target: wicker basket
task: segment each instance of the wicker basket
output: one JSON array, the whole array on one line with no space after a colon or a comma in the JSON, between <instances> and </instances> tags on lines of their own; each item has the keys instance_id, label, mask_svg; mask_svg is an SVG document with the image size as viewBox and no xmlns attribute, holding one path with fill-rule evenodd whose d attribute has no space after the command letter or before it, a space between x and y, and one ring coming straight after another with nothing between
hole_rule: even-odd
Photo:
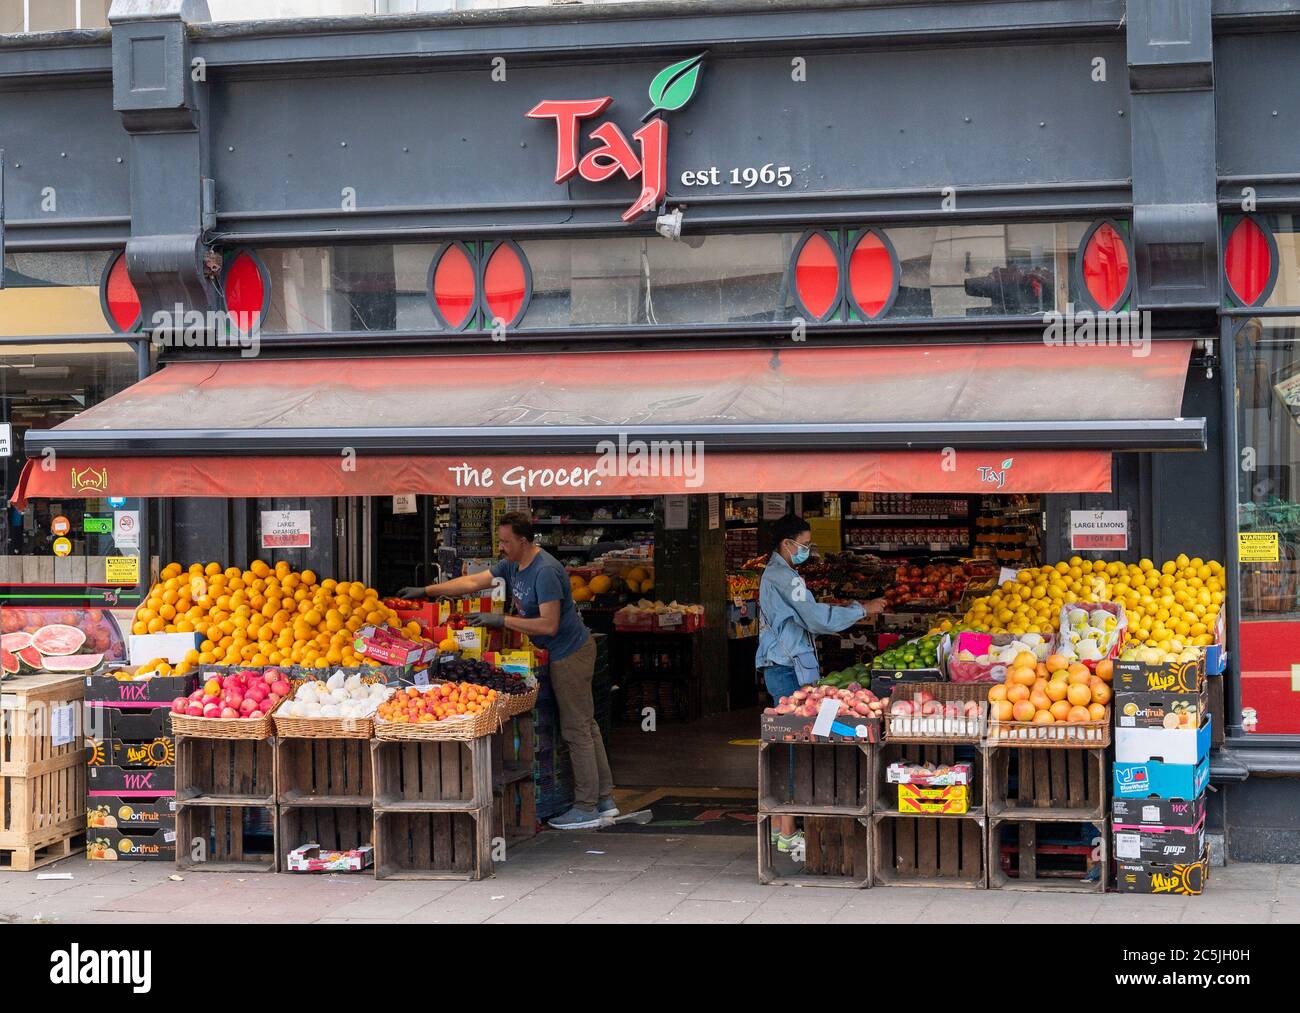
<instances>
[{"instance_id":1,"label":"wicker basket","mask_svg":"<svg viewBox=\"0 0 1300 1013\"><path fill-rule=\"evenodd\" d=\"M245 739L258 740L270 738L274 733L273 717L269 714L257 719L240 718L230 719L193 717L172 712L171 717L173 735L213 739Z\"/></svg>"},{"instance_id":2,"label":"wicker basket","mask_svg":"<svg viewBox=\"0 0 1300 1013\"><path fill-rule=\"evenodd\" d=\"M498 693L496 705L502 719L508 719L533 710L536 705L539 695L540 686L535 686L529 692L522 694L512 694Z\"/></svg>"},{"instance_id":3,"label":"wicker basket","mask_svg":"<svg viewBox=\"0 0 1300 1013\"><path fill-rule=\"evenodd\" d=\"M499 703L495 703L479 713L424 723L390 722L377 717L374 720L374 737L381 740L471 740L497 732L503 719Z\"/></svg>"},{"instance_id":4,"label":"wicker basket","mask_svg":"<svg viewBox=\"0 0 1300 1013\"><path fill-rule=\"evenodd\" d=\"M282 707L277 706L273 719L277 735L285 738L354 739L370 739L374 737L374 722L373 715L362 718L330 718L326 717L306 718L279 714ZM287 700L293 700L301 687L310 679L293 679L291 685L293 690ZM380 675L362 676L362 684L382 683L386 680Z\"/></svg>"}]
</instances>

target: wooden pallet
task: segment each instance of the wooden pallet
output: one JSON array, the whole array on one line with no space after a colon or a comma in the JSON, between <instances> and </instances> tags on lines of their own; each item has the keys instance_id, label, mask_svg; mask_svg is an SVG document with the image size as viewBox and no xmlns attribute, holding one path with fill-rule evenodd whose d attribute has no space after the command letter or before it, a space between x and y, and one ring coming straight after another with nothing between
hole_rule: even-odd
<instances>
[{"instance_id":1,"label":"wooden pallet","mask_svg":"<svg viewBox=\"0 0 1300 1013\"><path fill-rule=\"evenodd\" d=\"M508 845L532 838L538 833L539 825L536 813L536 792L531 777L527 780L519 780L504 785L494 796L492 810L492 820L493 838L502 838Z\"/></svg>"},{"instance_id":2,"label":"wooden pallet","mask_svg":"<svg viewBox=\"0 0 1300 1013\"><path fill-rule=\"evenodd\" d=\"M83 714L84 678L78 674L39 674L6 679L0 685L0 777L32 777L52 771L65 769L71 760L82 763L86 760ZM68 741L55 745L55 731L67 731Z\"/></svg>"},{"instance_id":3,"label":"wooden pallet","mask_svg":"<svg viewBox=\"0 0 1300 1013\"><path fill-rule=\"evenodd\" d=\"M990 750L987 784L987 796L990 816L1029 820L1105 820L1109 810L1109 772L1106 749L1052 748L1026 748Z\"/></svg>"},{"instance_id":4,"label":"wooden pallet","mask_svg":"<svg viewBox=\"0 0 1300 1013\"><path fill-rule=\"evenodd\" d=\"M1053 822L1040 817L1036 819L996 818L989 822L989 886L993 889L1046 892L1104 893L1107 887L1110 861L1110 844L1109 821L1103 817L1099 822L1099 833L1091 834L1087 844L1078 846L1093 854L1059 851L1040 843L1040 838L1049 834ZM1005 868L1002 857L1003 828L1010 828L1015 837L1014 850ZM1091 863L1100 867L1098 880L1090 883L1082 878ZM1057 820L1056 822L1073 827L1092 820ZM1059 859L1057 869L1046 869L1048 858Z\"/></svg>"},{"instance_id":5,"label":"wooden pallet","mask_svg":"<svg viewBox=\"0 0 1300 1013\"><path fill-rule=\"evenodd\" d=\"M373 766L374 805L377 810L417 812L465 812L490 809L492 802L491 736L483 736L469 740L371 740L371 754Z\"/></svg>"},{"instance_id":6,"label":"wooden pallet","mask_svg":"<svg viewBox=\"0 0 1300 1013\"><path fill-rule=\"evenodd\" d=\"M468 811L405 811L375 810L375 875L377 879L479 880L492 874L492 812L490 806Z\"/></svg>"},{"instance_id":7,"label":"wooden pallet","mask_svg":"<svg viewBox=\"0 0 1300 1013\"><path fill-rule=\"evenodd\" d=\"M318 738L277 738L273 741L275 800L281 805L335 807L373 804L373 765L369 740L349 738L330 739Z\"/></svg>"},{"instance_id":8,"label":"wooden pallet","mask_svg":"<svg viewBox=\"0 0 1300 1013\"><path fill-rule=\"evenodd\" d=\"M877 814L872 817L873 886L905 886L987 888L987 847L986 820L981 816L922 816Z\"/></svg>"},{"instance_id":9,"label":"wooden pallet","mask_svg":"<svg viewBox=\"0 0 1300 1013\"><path fill-rule=\"evenodd\" d=\"M175 739L176 751L176 799L178 804L190 802L212 805L236 805L273 806L275 802L274 756L271 739L224 739L177 735Z\"/></svg>"},{"instance_id":10,"label":"wooden pallet","mask_svg":"<svg viewBox=\"0 0 1300 1013\"><path fill-rule=\"evenodd\" d=\"M211 803L179 802L176 818L176 867L181 870L211 872L275 872L278 868L277 813L275 805L256 805L244 803ZM245 815L248 810L259 811L268 817L272 833L272 846L270 852L248 849L249 837L245 831Z\"/></svg>"},{"instance_id":11,"label":"wooden pallet","mask_svg":"<svg viewBox=\"0 0 1300 1013\"><path fill-rule=\"evenodd\" d=\"M78 832L65 834L45 844L14 847L0 847L0 872L29 872L84 851L86 844L86 834L84 829Z\"/></svg>"},{"instance_id":12,"label":"wooden pallet","mask_svg":"<svg viewBox=\"0 0 1300 1013\"><path fill-rule=\"evenodd\" d=\"M802 819L805 845L802 860L794 863L786 873L777 865L792 861L774 856L775 847L770 838L772 814L760 812L757 822L758 846L758 881L766 885L791 885L861 889L870 887L872 878L870 817L806 815Z\"/></svg>"},{"instance_id":13,"label":"wooden pallet","mask_svg":"<svg viewBox=\"0 0 1300 1013\"><path fill-rule=\"evenodd\" d=\"M506 719L501 730L490 736L494 792L503 785L526 779L532 780L536 755L536 737L534 716L532 711Z\"/></svg>"},{"instance_id":14,"label":"wooden pallet","mask_svg":"<svg viewBox=\"0 0 1300 1013\"><path fill-rule=\"evenodd\" d=\"M760 813L839 816L868 816L872 810L873 747L868 744L840 743L786 743L762 742L759 747L758 772L759 809Z\"/></svg>"}]
</instances>

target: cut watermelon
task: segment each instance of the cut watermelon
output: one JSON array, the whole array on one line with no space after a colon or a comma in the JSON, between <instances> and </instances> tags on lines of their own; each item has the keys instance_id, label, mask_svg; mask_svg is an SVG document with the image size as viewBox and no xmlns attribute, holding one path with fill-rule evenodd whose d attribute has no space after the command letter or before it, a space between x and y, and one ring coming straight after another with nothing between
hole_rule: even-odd
<instances>
[{"instance_id":1,"label":"cut watermelon","mask_svg":"<svg viewBox=\"0 0 1300 1013\"><path fill-rule=\"evenodd\" d=\"M30 646L32 639L30 634L25 632L13 632L0 635L0 648L7 652L14 652Z\"/></svg>"},{"instance_id":2,"label":"cut watermelon","mask_svg":"<svg viewBox=\"0 0 1300 1013\"><path fill-rule=\"evenodd\" d=\"M27 666L38 671L42 668L43 660L41 653L33 645L14 652L19 659Z\"/></svg>"},{"instance_id":3,"label":"cut watermelon","mask_svg":"<svg viewBox=\"0 0 1300 1013\"><path fill-rule=\"evenodd\" d=\"M0 648L0 672L7 674L15 674L19 672L21 666L17 655L6 649Z\"/></svg>"},{"instance_id":4,"label":"cut watermelon","mask_svg":"<svg viewBox=\"0 0 1300 1013\"><path fill-rule=\"evenodd\" d=\"M98 667L103 661L105 656L101 654L79 654L64 656L44 656L44 666L47 671L54 672L89 671Z\"/></svg>"},{"instance_id":5,"label":"cut watermelon","mask_svg":"<svg viewBox=\"0 0 1300 1013\"><path fill-rule=\"evenodd\" d=\"M82 648L86 640L86 633L75 626L53 624L42 627L34 632L31 637L31 646L35 647L42 655L53 656L65 656L73 654Z\"/></svg>"}]
</instances>

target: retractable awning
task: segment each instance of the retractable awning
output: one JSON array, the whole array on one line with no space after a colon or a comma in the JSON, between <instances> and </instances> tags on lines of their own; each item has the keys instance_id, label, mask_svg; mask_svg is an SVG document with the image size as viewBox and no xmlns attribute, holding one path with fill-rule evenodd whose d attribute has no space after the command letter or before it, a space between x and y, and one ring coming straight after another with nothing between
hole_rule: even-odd
<instances>
[{"instance_id":1,"label":"retractable awning","mask_svg":"<svg viewBox=\"0 0 1300 1013\"><path fill-rule=\"evenodd\" d=\"M155 497L343 496L418 493L449 495L628 495L737 491L1108 492L1111 451L1204 449L1205 420L1179 417L1191 343L1163 341L1139 358L1128 348L1066 348L1035 344L581 352L305 360L255 359L173 364L52 430L26 433L28 463L15 498L119 495Z\"/></svg>"}]
</instances>

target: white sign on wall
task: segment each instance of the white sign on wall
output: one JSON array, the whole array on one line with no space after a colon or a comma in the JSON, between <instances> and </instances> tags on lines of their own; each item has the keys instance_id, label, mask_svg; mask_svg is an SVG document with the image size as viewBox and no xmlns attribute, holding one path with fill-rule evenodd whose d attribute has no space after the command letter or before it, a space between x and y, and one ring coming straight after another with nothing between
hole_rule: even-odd
<instances>
[{"instance_id":1,"label":"white sign on wall","mask_svg":"<svg viewBox=\"0 0 1300 1013\"><path fill-rule=\"evenodd\" d=\"M0 423L0 458L12 456L12 426L8 423Z\"/></svg>"},{"instance_id":2,"label":"white sign on wall","mask_svg":"<svg viewBox=\"0 0 1300 1013\"><path fill-rule=\"evenodd\" d=\"M1071 510L1070 515L1070 546L1072 551L1122 551L1128 549L1128 513L1123 510L1114 511L1106 510L1097 511Z\"/></svg>"},{"instance_id":3,"label":"white sign on wall","mask_svg":"<svg viewBox=\"0 0 1300 1013\"><path fill-rule=\"evenodd\" d=\"M311 511L286 511L261 511L261 545L263 549L284 548L306 548L311 546Z\"/></svg>"},{"instance_id":4,"label":"white sign on wall","mask_svg":"<svg viewBox=\"0 0 1300 1013\"><path fill-rule=\"evenodd\" d=\"M417 513L417 494L400 494L392 496L392 510L395 515L408 515Z\"/></svg>"},{"instance_id":5,"label":"white sign on wall","mask_svg":"<svg viewBox=\"0 0 1300 1013\"><path fill-rule=\"evenodd\" d=\"M113 535L114 544L118 549L138 548L140 537L140 512L136 510L119 510L114 512Z\"/></svg>"}]
</instances>

